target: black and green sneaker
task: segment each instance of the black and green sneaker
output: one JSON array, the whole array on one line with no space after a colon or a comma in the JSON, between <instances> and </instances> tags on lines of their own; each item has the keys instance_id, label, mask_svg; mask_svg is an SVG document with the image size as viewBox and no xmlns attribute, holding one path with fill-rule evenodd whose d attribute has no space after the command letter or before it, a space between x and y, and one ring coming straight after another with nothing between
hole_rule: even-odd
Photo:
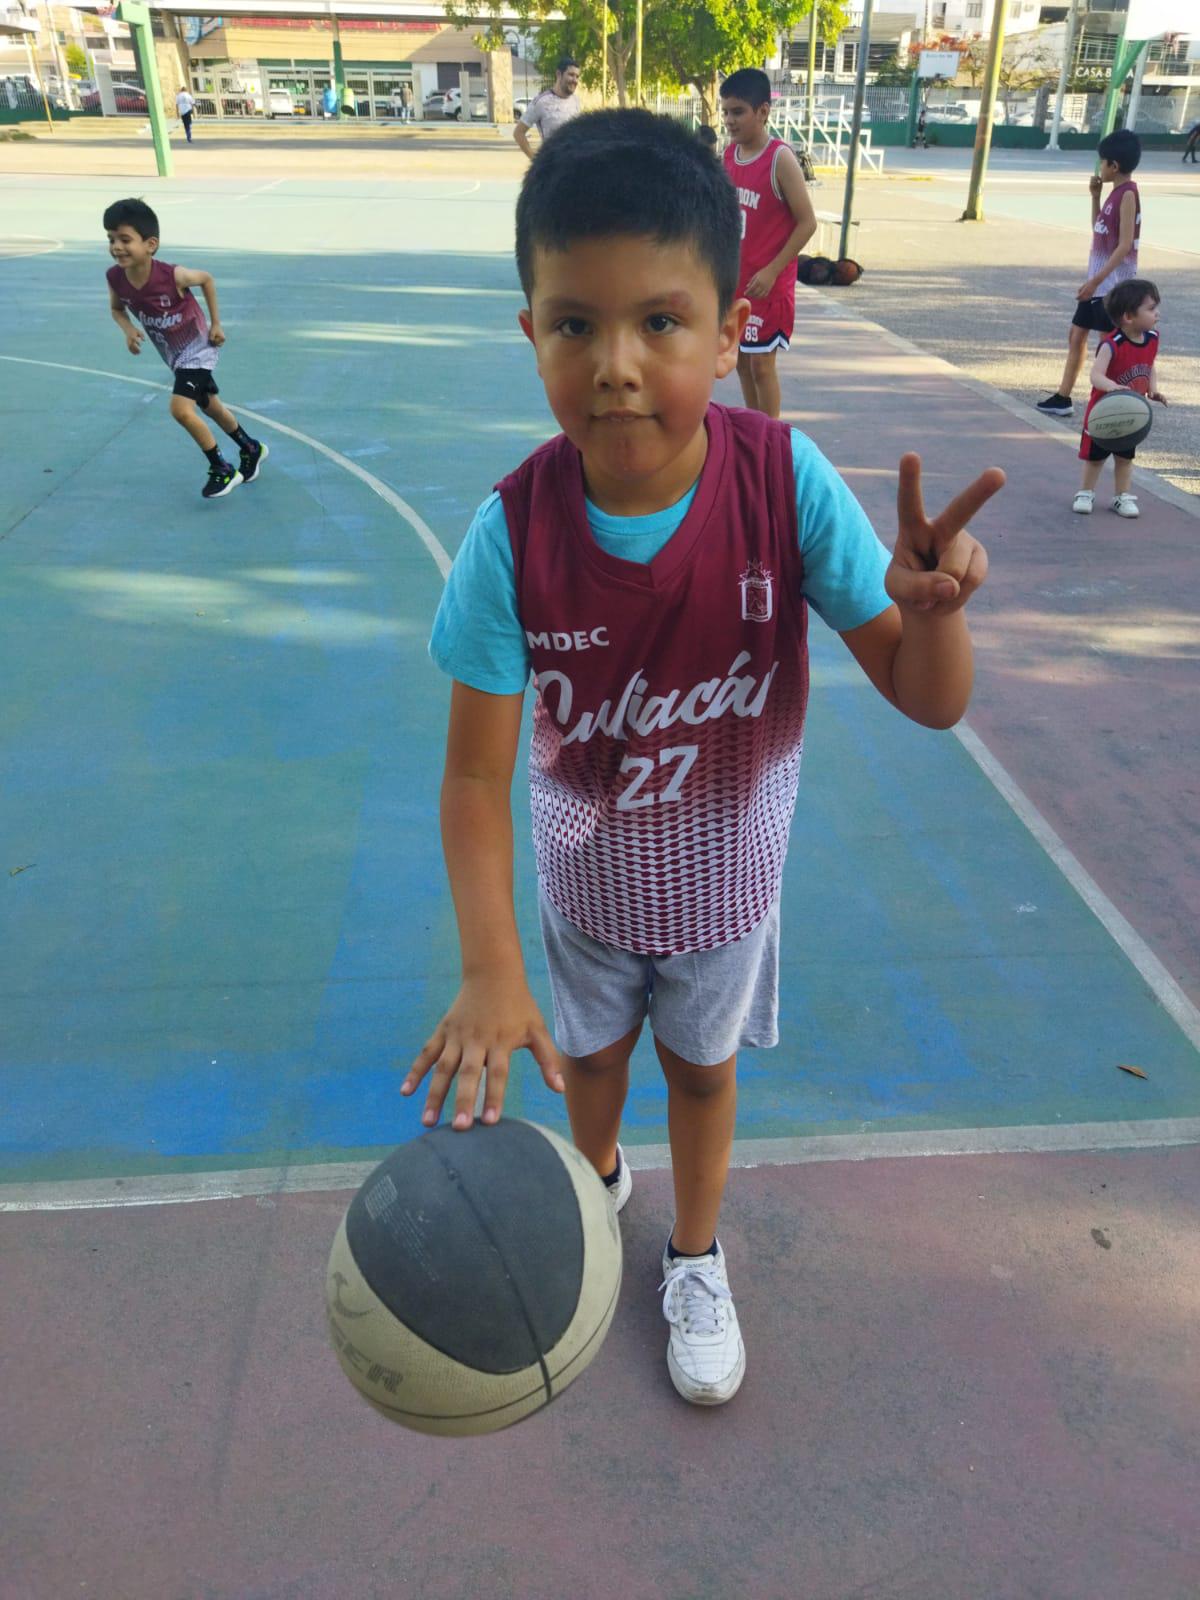
<instances>
[{"instance_id":1,"label":"black and green sneaker","mask_svg":"<svg viewBox=\"0 0 1200 1600\"><path fill-rule=\"evenodd\" d=\"M265 442L254 441L250 449L241 449L240 454L240 470L243 483L248 483L255 479L262 463L269 456L269 449Z\"/></svg>"},{"instance_id":2,"label":"black and green sneaker","mask_svg":"<svg viewBox=\"0 0 1200 1600\"><path fill-rule=\"evenodd\" d=\"M229 493L243 482L243 474L223 460L216 465L210 467L207 480L202 490L202 496L206 499L219 498Z\"/></svg>"}]
</instances>

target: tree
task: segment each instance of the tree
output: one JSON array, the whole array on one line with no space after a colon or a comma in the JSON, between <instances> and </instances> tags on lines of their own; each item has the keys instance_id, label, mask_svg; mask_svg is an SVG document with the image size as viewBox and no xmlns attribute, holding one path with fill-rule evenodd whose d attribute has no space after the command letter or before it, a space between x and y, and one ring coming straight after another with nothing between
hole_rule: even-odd
<instances>
[{"instance_id":1,"label":"tree","mask_svg":"<svg viewBox=\"0 0 1200 1600\"><path fill-rule=\"evenodd\" d=\"M876 86L889 86L904 87L910 84L916 71L916 63L911 59L903 60L898 49L895 54L887 59L876 75L874 81Z\"/></svg>"},{"instance_id":2,"label":"tree","mask_svg":"<svg viewBox=\"0 0 1200 1600\"><path fill-rule=\"evenodd\" d=\"M843 0L643 0L643 77L646 85L695 86L701 97L704 117L713 119L718 77L744 65L761 65L775 50L780 34L808 16L813 4L817 4L821 36L830 42L846 24L849 15ZM628 105L636 44L636 0L447 0L446 19L458 27L484 24L480 43L494 49L503 39L502 15L516 12L522 24L538 27L537 58L546 76L561 55L573 55L581 64L581 79L590 88L599 88L602 74L602 31L607 55L606 70L620 105Z\"/></svg>"},{"instance_id":3,"label":"tree","mask_svg":"<svg viewBox=\"0 0 1200 1600\"><path fill-rule=\"evenodd\" d=\"M82 78L88 75L89 69L88 57L84 49L76 43L71 43L66 45L64 53L66 65L70 76L76 78Z\"/></svg>"}]
</instances>

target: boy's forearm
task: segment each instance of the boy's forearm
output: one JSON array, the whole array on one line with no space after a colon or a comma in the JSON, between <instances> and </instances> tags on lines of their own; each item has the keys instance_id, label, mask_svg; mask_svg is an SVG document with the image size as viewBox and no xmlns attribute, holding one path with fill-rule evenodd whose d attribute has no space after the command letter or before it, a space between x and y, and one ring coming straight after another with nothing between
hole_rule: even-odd
<instances>
[{"instance_id":1,"label":"boy's forearm","mask_svg":"<svg viewBox=\"0 0 1200 1600\"><path fill-rule=\"evenodd\" d=\"M201 286L207 307L210 324L219 323L220 319L215 282L210 276Z\"/></svg>"},{"instance_id":2,"label":"boy's forearm","mask_svg":"<svg viewBox=\"0 0 1200 1600\"><path fill-rule=\"evenodd\" d=\"M441 793L441 821L443 849L457 916L464 976L486 972L525 971L513 904L513 838L509 790L486 780L464 777L446 777Z\"/></svg>"},{"instance_id":3,"label":"boy's forearm","mask_svg":"<svg viewBox=\"0 0 1200 1600\"><path fill-rule=\"evenodd\" d=\"M768 269L776 278L790 261L794 260L816 232L815 217L811 222L807 220L795 224L779 254L770 263Z\"/></svg>"},{"instance_id":4,"label":"boy's forearm","mask_svg":"<svg viewBox=\"0 0 1200 1600\"><path fill-rule=\"evenodd\" d=\"M896 704L911 720L932 728L950 728L965 714L973 683L973 653L964 611L941 616L928 616L906 609L903 620L903 634L893 662L892 681Z\"/></svg>"},{"instance_id":5,"label":"boy's forearm","mask_svg":"<svg viewBox=\"0 0 1200 1600\"><path fill-rule=\"evenodd\" d=\"M128 336L135 331L134 325L124 309L110 308L112 318L122 332Z\"/></svg>"}]
</instances>

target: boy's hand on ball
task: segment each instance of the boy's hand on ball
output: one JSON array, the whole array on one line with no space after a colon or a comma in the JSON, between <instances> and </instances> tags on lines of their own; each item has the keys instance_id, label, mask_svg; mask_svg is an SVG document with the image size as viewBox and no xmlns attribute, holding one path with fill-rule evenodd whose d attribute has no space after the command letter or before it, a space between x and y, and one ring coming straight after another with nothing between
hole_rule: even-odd
<instances>
[{"instance_id":1,"label":"boy's hand on ball","mask_svg":"<svg viewBox=\"0 0 1200 1600\"><path fill-rule=\"evenodd\" d=\"M898 536L884 583L888 594L903 610L920 612L930 616L947 615L961 609L986 577L988 562L983 546L966 531L970 519L1005 484L1005 475L999 468L988 468L932 521L926 516L921 486L921 458L915 453L907 453L899 463L898 508Z\"/></svg>"},{"instance_id":2,"label":"boy's hand on ball","mask_svg":"<svg viewBox=\"0 0 1200 1600\"><path fill-rule=\"evenodd\" d=\"M432 1070L422 1122L427 1126L436 1125L453 1080L457 1077L452 1127L461 1130L472 1126L480 1079L487 1075L482 1121L489 1124L500 1120L513 1051L527 1047L537 1060L547 1086L562 1093L563 1085L559 1055L538 1007L524 982L501 977L478 977L466 980L454 1002L414 1062L400 1089L403 1095L411 1095Z\"/></svg>"}]
</instances>

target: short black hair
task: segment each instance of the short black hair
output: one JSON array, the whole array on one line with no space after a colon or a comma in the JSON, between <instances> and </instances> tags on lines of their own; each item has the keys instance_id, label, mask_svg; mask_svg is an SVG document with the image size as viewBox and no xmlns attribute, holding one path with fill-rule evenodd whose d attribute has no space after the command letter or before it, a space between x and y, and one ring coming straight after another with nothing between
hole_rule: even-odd
<instances>
[{"instance_id":1,"label":"short black hair","mask_svg":"<svg viewBox=\"0 0 1200 1600\"><path fill-rule=\"evenodd\" d=\"M1160 303L1161 297L1157 287L1151 280L1134 277L1120 282L1109 292L1104 301L1104 309L1114 325L1119 328L1122 318L1137 311L1145 298L1151 297L1156 305Z\"/></svg>"},{"instance_id":2,"label":"short black hair","mask_svg":"<svg viewBox=\"0 0 1200 1600\"><path fill-rule=\"evenodd\" d=\"M1110 133L1099 142L1097 152L1101 158L1114 162L1120 171L1133 172L1140 162L1142 153L1141 141L1135 133L1128 129L1119 129Z\"/></svg>"},{"instance_id":3,"label":"short black hair","mask_svg":"<svg viewBox=\"0 0 1200 1600\"><path fill-rule=\"evenodd\" d=\"M743 68L732 72L720 85L720 98L736 98L744 101L755 109L770 102L772 95L770 79L765 71L755 68Z\"/></svg>"},{"instance_id":4,"label":"short black hair","mask_svg":"<svg viewBox=\"0 0 1200 1600\"><path fill-rule=\"evenodd\" d=\"M578 67L580 63L574 58L569 56L565 56L558 61L556 68L556 75L560 75L573 67Z\"/></svg>"},{"instance_id":5,"label":"short black hair","mask_svg":"<svg viewBox=\"0 0 1200 1600\"><path fill-rule=\"evenodd\" d=\"M626 236L691 246L712 275L717 290L719 314L723 318L734 300L738 279L741 219L736 193L722 168L681 122L642 109L628 108L587 112L564 125L540 147L523 181L516 212L516 262L525 296L532 301L536 250L564 251L577 240Z\"/></svg>"},{"instance_id":6,"label":"short black hair","mask_svg":"<svg viewBox=\"0 0 1200 1600\"><path fill-rule=\"evenodd\" d=\"M158 220L154 211L141 198L127 198L111 203L103 214L103 226L106 231L114 231L124 225L130 227L144 239L161 237Z\"/></svg>"}]
</instances>

